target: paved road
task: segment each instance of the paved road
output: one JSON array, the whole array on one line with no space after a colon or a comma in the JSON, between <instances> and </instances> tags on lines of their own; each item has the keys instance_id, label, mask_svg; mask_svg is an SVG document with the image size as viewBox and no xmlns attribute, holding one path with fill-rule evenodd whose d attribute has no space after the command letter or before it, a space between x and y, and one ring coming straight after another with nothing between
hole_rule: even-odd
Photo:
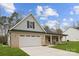
<instances>
[{"instance_id":1,"label":"paved road","mask_svg":"<svg viewBox=\"0 0 79 59\"><path fill-rule=\"evenodd\" d=\"M66 51L53 48L50 48L46 46L47 47L40 46L38 47L27 47L21 48L21 49L29 54L29 55L34 56L79 56L79 54L77 53Z\"/></svg>"}]
</instances>

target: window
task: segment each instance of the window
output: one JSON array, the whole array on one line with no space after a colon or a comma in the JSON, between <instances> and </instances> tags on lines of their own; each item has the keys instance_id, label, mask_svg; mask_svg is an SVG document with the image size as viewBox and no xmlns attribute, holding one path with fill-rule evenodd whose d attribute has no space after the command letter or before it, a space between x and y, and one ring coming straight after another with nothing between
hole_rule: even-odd
<instances>
[{"instance_id":1,"label":"window","mask_svg":"<svg viewBox=\"0 0 79 59\"><path fill-rule=\"evenodd\" d=\"M41 37L38 35L32 35L32 37Z\"/></svg>"},{"instance_id":2,"label":"window","mask_svg":"<svg viewBox=\"0 0 79 59\"><path fill-rule=\"evenodd\" d=\"M33 22L27 21L27 28L33 28L34 30L35 26L35 23Z\"/></svg>"},{"instance_id":3,"label":"window","mask_svg":"<svg viewBox=\"0 0 79 59\"><path fill-rule=\"evenodd\" d=\"M27 21L27 28L29 28L29 21Z\"/></svg>"},{"instance_id":4,"label":"window","mask_svg":"<svg viewBox=\"0 0 79 59\"><path fill-rule=\"evenodd\" d=\"M32 35L32 37L35 37L35 35Z\"/></svg>"},{"instance_id":5,"label":"window","mask_svg":"<svg viewBox=\"0 0 79 59\"><path fill-rule=\"evenodd\" d=\"M38 34L37 37L40 37Z\"/></svg>"},{"instance_id":6,"label":"window","mask_svg":"<svg viewBox=\"0 0 79 59\"><path fill-rule=\"evenodd\" d=\"M33 22L29 22L29 28L33 28Z\"/></svg>"},{"instance_id":7,"label":"window","mask_svg":"<svg viewBox=\"0 0 79 59\"><path fill-rule=\"evenodd\" d=\"M30 37L30 35L26 35L26 37Z\"/></svg>"},{"instance_id":8,"label":"window","mask_svg":"<svg viewBox=\"0 0 79 59\"><path fill-rule=\"evenodd\" d=\"M21 35L19 36L24 37L26 35Z\"/></svg>"}]
</instances>

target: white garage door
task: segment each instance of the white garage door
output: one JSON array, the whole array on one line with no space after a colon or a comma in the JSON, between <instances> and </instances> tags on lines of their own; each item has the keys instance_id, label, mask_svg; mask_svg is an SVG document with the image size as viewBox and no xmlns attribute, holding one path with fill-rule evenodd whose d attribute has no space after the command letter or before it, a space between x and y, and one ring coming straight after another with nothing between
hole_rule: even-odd
<instances>
[{"instance_id":1,"label":"white garage door","mask_svg":"<svg viewBox=\"0 0 79 59\"><path fill-rule=\"evenodd\" d=\"M40 46L41 44L41 37L27 37L23 36L22 38L20 35L19 40L19 46L21 47L34 46Z\"/></svg>"}]
</instances>

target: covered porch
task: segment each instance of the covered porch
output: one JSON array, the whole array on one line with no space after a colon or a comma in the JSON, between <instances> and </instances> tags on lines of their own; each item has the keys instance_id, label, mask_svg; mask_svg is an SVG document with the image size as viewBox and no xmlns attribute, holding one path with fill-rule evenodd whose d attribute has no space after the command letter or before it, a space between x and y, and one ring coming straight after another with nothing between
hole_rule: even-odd
<instances>
[{"instance_id":1,"label":"covered porch","mask_svg":"<svg viewBox=\"0 0 79 59\"><path fill-rule=\"evenodd\" d=\"M45 37L45 43L46 45L50 45L54 44L52 45L57 44L61 44L62 42L62 37L66 37L66 35L58 35L46 34Z\"/></svg>"}]
</instances>

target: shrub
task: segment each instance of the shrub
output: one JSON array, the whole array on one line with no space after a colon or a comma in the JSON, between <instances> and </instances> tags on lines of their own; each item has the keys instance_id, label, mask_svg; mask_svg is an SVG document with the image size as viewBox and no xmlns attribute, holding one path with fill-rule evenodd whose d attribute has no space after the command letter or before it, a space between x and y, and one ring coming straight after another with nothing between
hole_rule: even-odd
<instances>
[{"instance_id":1,"label":"shrub","mask_svg":"<svg viewBox=\"0 0 79 59\"><path fill-rule=\"evenodd\" d=\"M0 36L0 43L7 44L7 38L4 37L6 36Z\"/></svg>"},{"instance_id":2,"label":"shrub","mask_svg":"<svg viewBox=\"0 0 79 59\"><path fill-rule=\"evenodd\" d=\"M69 40L66 41L69 42Z\"/></svg>"}]
</instances>

